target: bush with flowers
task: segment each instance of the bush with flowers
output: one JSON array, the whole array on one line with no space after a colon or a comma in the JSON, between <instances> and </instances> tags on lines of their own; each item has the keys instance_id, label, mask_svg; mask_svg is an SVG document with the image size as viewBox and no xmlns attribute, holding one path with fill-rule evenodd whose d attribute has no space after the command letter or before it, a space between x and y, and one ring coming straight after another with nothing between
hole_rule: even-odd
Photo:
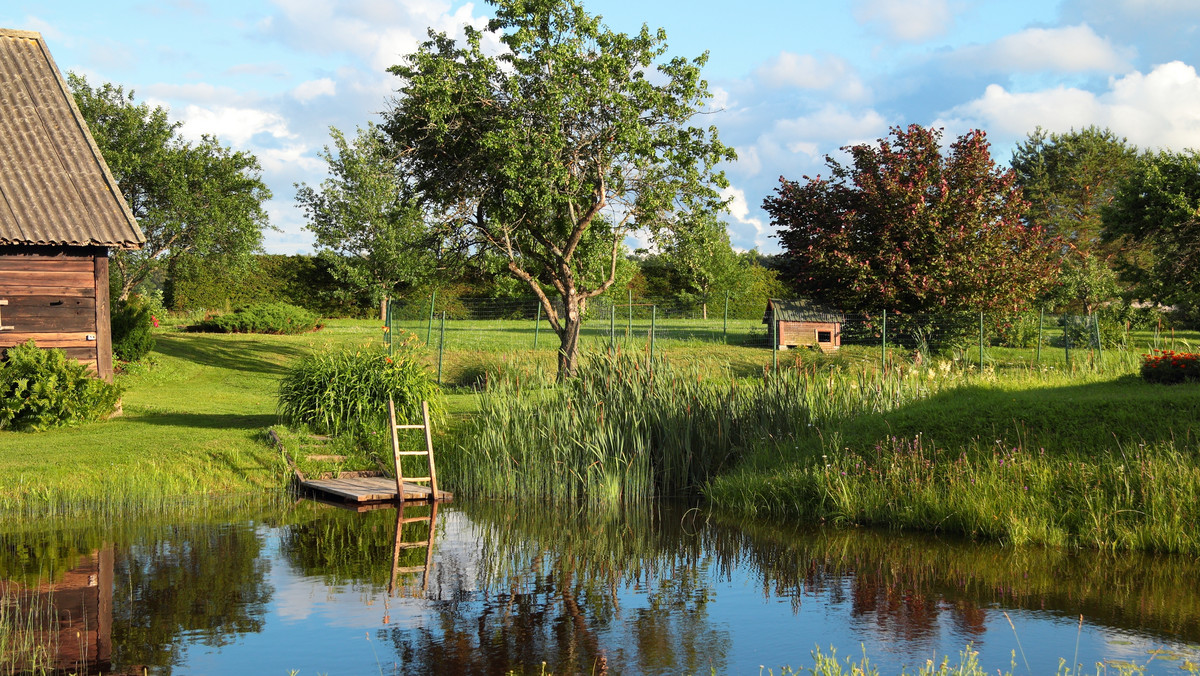
<instances>
[{"instance_id":1,"label":"bush with flowers","mask_svg":"<svg viewBox=\"0 0 1200 676\"><path fill-rule=\"evenodd\" d=\"M1178 383L1190 380L1200 380L1200 353L1191 353L1157 349L1144 356L1140 374L1146 381L1160 383Z\"/></svg>"}]
</instances>

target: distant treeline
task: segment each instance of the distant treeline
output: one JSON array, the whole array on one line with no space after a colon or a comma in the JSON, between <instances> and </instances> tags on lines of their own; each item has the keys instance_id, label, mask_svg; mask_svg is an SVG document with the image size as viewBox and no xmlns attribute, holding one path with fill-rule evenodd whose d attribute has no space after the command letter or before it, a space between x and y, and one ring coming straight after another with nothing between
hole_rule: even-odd
<instances>
[{"instance_id":1,"label":"distant treeline","mask_svg":"<svg viewBox=\"0 0 1200 676\"><path fill-rule=\"evenodd\" d=\"M160 281L165 307L178 312L227 311L255 303L286 302L327 317L372 317L379 311L368 290L358 289L337 279L331 261L324 256L259 254L240 265L214 264L198 258L183 257L173 263ZM650 303L657 306L658 317L689 317L719 319L725 314L727 298L729 318L752 319L762 317L767 299L789 294L778 277L776 259L753 251L740 254L739 273L704 294L682 291L678 271L659 256L638 252L621 262L625 273L611 289L590 304L597 311L616 305L624 313L631 299L636 315L648 315ZM492 319L533 317L537 304L528 289L502 276L469 269L458 276L440 282L396 290L394 309L400 319L426 316L432 299L437 312L445 311L450 319Z\"/></svg>"}]
</instances>

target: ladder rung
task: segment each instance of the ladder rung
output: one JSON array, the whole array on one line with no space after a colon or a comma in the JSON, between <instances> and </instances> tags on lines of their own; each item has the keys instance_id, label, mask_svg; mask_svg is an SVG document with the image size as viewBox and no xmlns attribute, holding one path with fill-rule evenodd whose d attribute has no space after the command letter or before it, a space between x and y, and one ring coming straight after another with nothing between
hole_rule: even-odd
<instances>
[{"instance_id":1,"label":"ladder rung","mask_svg":"<svg viewBox=\"0 0 1200 676\"><path fill-rule=\"evenodd\" d=\"M404 524L423 521L427 521L431 520L431 516L424 516L422 517L414 517L401 519L401 523Z\"/></svg>"},{"instance_id":2,"label":"ladder rung","mask_svg":"<svg viewBox=\"0 0 1200 676\"><path fill-rule=\"evenodd\" d=\"M400 543L398 546L399 549L405 549L423 547L427 547L429 543L428 541L421 541L417 542L408 542Z\"/></svg>"},{"instance_id":3,"label":"ladder rung","mask_svg":"<svg viewBox=\"0 0 1200 676\"><path fill-rule=\"evenodd\" d=\"M423 425L396 424L395 427L397 430L412 429L423 429L426 427Z\"/></svg>"},{"instance_id":4,"label":"ladder rung","mask_svg":"<svg viewBox=\"0 0 1200 676\"><path fill-rule=\"evenodd\" d=\"M412 566L408 567L399 567L395 569L395 572L399 574L417 573L421 573L425 572L426 568L425 566ZM430 566L434 565L431 562Z\"/></svg>"},{"instance_id":5,"label":"ladder rung","mask_svg":"<svg viewBox=\"0 0 1200 676\"><path fill-rule=\"evenodd\" d=\"M406 456L429 455L429 451L409 451L405 452L398 452L397 455Z\"/></svg>"},{"instance_id":6,"label":"ladder rung","mask_svg":"<svg viewBox=\"0 0 1200 676\"><path fill-rule=\"evenodd\" d=\"M412 477L404 476L403 479L404 482L430 482L432 477Z\"/></svg>"}]
</instances>

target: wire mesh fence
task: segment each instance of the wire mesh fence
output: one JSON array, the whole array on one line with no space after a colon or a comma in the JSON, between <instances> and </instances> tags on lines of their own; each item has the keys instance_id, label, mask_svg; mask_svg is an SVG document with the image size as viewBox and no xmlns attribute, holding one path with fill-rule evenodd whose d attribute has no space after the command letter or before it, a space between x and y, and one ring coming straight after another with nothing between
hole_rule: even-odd
<instances>
[{"instance_id":1,"label":"wire mesh fence","mask_svg":"<svg viewBox=\"0 0 1200 676\"><path fill-rule=\"evenodd\" d=\"M878 359L880 364L948 357L979 368L1006 363L1066 367L1101 363L1106 352L1121 354L1190 347L1159 322L1122 320L1098 315L1052 315L1041 312L1005 315L983 313L889 314L884 312L836 315L837 321L798 321L771 315L766 304L751 317L748 312L732 313L723 298L711 303L630 299L624 302L592 298L584 312L579 341L582 350L637 349L653 355L671 349L712 347L714 355L724 346L764 350L762 357L777 365L791 350L814 349L827 353L850 352L866 360ZM442 305L434 295L424 299L392 302L388 307L387 339L406 333L424 348L439 354L470 352L555 354L561 342L537 298L493 300L455 299Z\"/></svg>"}]
</instances>

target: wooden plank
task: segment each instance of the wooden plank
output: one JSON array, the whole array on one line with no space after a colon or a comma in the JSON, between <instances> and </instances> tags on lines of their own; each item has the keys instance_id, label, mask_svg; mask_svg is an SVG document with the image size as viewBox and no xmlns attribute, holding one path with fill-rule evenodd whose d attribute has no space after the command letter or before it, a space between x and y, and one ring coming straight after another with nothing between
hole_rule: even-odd
<instances>
[{"instance_id":1,"label":"wooden plank","mask_svg":"<svg viewBox=\"0 0 1200 676\"><path fill-rule=\"evenodd\" d=\"M47 332L49 333L18 331L6 331L0 334L0 340L7 346L23 343L29 340L34 340L39 347L46 348L56 347L61 348L90 348L94 350L97 344L95 333L87 332L75 332L65 333ZM92 340L88 340L88 336L92 336Z\"/></svg>"},{"instance_id":2,"label":"wooden plank","mask_svg":"<svg viewBox=\"0 0 1200 676\"><path fill-rule=\"evenodd\" d=\"M53 258L13 256L0 256L0 273L21 272L68 272L89 274L93 271L94 265L90 257Z\"/></svg>"},{"instance_id":3,"label":"wooden plank","mask_svg":"<svg viewBox=\"0 0 1200 676\"><path fill-rule=\"evenodd\" d=\"M66 298L59 296L16 296L8 299L10 305L4 310L5 324L14 326L16 330L32 332L95 332L95 298Z\"/></svg>"},{"instance_id":4,"label":"wooden plank","mask_svg":"<svg viewBox=\"0 0 1200 676\"><path fill-rule=\"evenodd\" d=\"M96 291L95 322L96 345L99 376L105 380L111 382L113 378L113 366L112 341L110 321L109 290L109 263L106 250L104 253L96 255L94 259L94 267L93 286Z\"/></svg>"},{"instance_id":5,"label":"wooden plank","mask_svg":"<svg viewBox=\"0 0 1200 676\"><path fill-rule=\"evenodd\" d=\"M306 458L309 461L322 461L343 462L346 460L346 456L342 455L307 455Z\"/></svg>"},{"instance_id":6,"label":"wooden plank","mask_svg":"<svg viewBox=\"0 0 1200 676\"><path fill-rule=\"evenodd\" d=\"M304 481L300 485L311 490L337 496L350 501L359 502L395 500L397 494L395 480L384 477L315 480ZM403 500L428 500L433 493L429 487L404 483ZM437 500L448 500L453 498L453 494L443 491L438 491Z\"/></svg>"},{"instance_id":7,"label":"wooden plank","mask_svg":"<svg viewBox=\"0 0 1200 676\"><path fill-rule=\"evenodd\" d=\"M78 287L92 286L94 279L94 271L90 270L82 272L54 270L47 271L4 271L3 276L6 284L18 284L32 286Z\"/></svg>"},{"instance_id":8,"label":"wooden plank","mask_svg":"<svg viewBox=\"0 0 1200 676\"><path fill-rule=\"evenodd\" d=\"M90 285L86 286L74 286L32 285L14 284L6 274L0 281L0 296L7 298L11 301L16 297L25 296L41 296L50 295L68 298L77 297L83 297L96 298L96 289Z\"/></svg>"}]
</instances>

